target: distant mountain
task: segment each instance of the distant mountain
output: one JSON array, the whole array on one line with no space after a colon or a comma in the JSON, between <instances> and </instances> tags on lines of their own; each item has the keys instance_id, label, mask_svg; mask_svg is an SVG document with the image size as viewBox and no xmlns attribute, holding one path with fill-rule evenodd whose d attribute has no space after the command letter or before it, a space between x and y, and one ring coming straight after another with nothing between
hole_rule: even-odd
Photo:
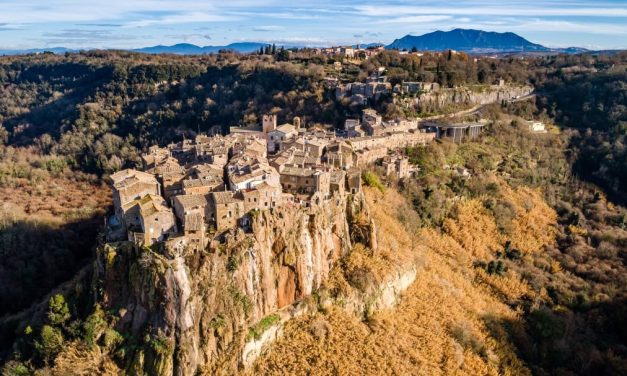
<instances>
[{"instance_id":1,"label":"distant mountain","mask_svg":"<svg viewBox=\"0 0 627 376\"><path fill-rule=\"evenodd\" d=\"M394 40L390 45L385 47L389 49L405 49L410 50L415 47L419 50L436 51L451 49L460 51L473 52L540 52L551 51L551 49L538 44L533 43L518 35L510 32L502 33L468 29L455 29L447 32L441 31L433 32L419 36L407 35L399 39Z\"/></svg>"},{"instance_id":2,"label":"distant mountain","mask_svg":"<svg viewBox=\"0 0 627 376\"><path fill-rule=\"evenodd\" d=\"M382 43L375 42L373 43L366 43L353 45L353 47L358 47L367 49L367 48L383 46L385 45Z\"/></svg>"},{"instance_id":3,"label":"distant mountain","mask_svg":"<svg viewBox=\"0 0 627 376\"><path fill-rule=\"evenodd\" d=\"M231 50L242 53L248 53L256 51L267 45L267 43L251 42L239 42L221 46L205 46L203 47L192 44L184 43L167 46L161 45L136 49L132 51L143 53L156 54L166 53L187 55L200 54L216 53L221 50Z\"/></svg>"},{"instance_id":4,"label":"distant mountain","mask_svg":"<svg viewBox=\"0 0 627 376\"><path fill-rule=\"evenodd\" d=\"M559 49L548 48L531 42L520 36L511 32L503 33L466 29L455 29L447 32L437 31L419 36L407 35L384 47L388 49L410 50L415 46L418 50L429 51L440 51L450 49L474 53L505 53L503 52L533 54L560 53L577 54L591 51L582 48L574 47ZM131 50L135 52L153 54L199 55L219 52L221 50L231 50L241 53L249 53L257 51L261 48L267 46L267 43L255 42L239 42L218 46L199 46L187 43L182 43L168 46L160 45L140 48ZM0 50L0 55L14 55L49 52L60 54L67 52L76 52L80 50L61 47L21 50ZM358 45L363 48L381 46L381 43L366 43ZM303 48L302 44L284 45L285 48ZM85 51L91 49L79 49Z\"/></svg>"},{"instance_id":5,"label":"distant mountain","mask_svg":"<svg viewBox=\"0 0 627 376\"><path fill-rule=\"evenodd\" d=\"M221 50L232 50L241 53L247 53L254 52L267 45L267 43L253 42L239 42L221 46L205 46L203 47L187 43L182 43L169 46L160 45L130 50L135 52L153 54L161 54L198 55L203 54L216 53ZM51 52L57 54L62 54L66 52L75 52L93 50L88 48L79 50L62 47L54 47L50 48L42 48L18 50L0 50L0 55L21 55L37 53Z\"/></svg>"},{"instance_id":6,"label":"distant mountain","mask_svg":"<svg viewBox=\"0 0 627 376\"><path fill-rule=\"evenodd\" d=\"M0 50L0 55L18 55L38 53L51 52L57 54L62 54L66 52L76 52L80 51L63 47L53 47L49 48L38 48L34 49L16 50Z\"/></svg>"}]
</instances>

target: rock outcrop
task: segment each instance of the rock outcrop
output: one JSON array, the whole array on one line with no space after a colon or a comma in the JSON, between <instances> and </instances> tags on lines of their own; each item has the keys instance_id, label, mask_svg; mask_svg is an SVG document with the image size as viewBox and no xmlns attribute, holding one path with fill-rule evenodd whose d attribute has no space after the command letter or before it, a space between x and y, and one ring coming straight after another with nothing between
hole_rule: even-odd
<instances>
[{"instance_id":1,"label":"rock outcrop","mask_svg":"<svg viewBox=\"0 0 627 376\"><path fill-rule=\"evenodd\" d=\"M453 107L482 105L510 100L528 95L533 92L533 87L529 86L511 86L479 86L468 88L464 87L445 89L434 92L424 93L414 98L406 98L402 100L405 105L410 105L419 109L423 112L438 112Z\"/></svg>"},{"instance_id":2,"label":"rock outcrop","mask_svg":"<svg viewBox=\"0 0 627 376\"><path fill-rule=\"evenodd\" d=\"M106 309L116 311L116 330L129 335L125 367L131 374L191 375L201 371L234 373L241 363L244 345L250 339L249 328L272 315L310 295L321 287L335 261L349 253L356 242L371 247L376 244L375 233L364 197L360 193L344 197L336 196L308 208L296 207L282 207L255 213L250 231L238 228L221 235L205 250L165 247L139 248L127 242L107 244L99 252L96 266L99 300Z\"/></svg>"}]
</instances>

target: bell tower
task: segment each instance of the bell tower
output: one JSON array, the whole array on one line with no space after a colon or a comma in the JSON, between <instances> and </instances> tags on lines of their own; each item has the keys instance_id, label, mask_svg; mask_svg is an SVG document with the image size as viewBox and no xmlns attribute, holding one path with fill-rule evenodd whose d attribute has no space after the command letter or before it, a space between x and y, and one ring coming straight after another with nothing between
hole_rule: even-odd
<instances>
[{"instance_id":1,"label":"bell tower","mask_svg":"<svg viewBox=\"0 0 627 376\"><path fill-rule=\"evenodd\" d=\"M263 115L262 125L262 129L263 133L268 133L273 130L276 129L277 125L277 115L275 114L265 114L267 115Z\"/></svg>"}]
</instances>

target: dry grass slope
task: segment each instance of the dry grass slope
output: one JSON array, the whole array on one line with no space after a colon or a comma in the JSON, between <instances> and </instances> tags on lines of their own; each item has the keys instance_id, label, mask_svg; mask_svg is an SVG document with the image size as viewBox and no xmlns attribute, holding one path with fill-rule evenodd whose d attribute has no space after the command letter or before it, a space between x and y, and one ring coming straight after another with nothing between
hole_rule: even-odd
<instances>
[{"instance_id":1,"label":"dry grass slope","mask_svg":"<svg viewBox=\"0 0 627 376\"><path fill-rule=\"evenodd\" d=\"M338 307L296 319L288 324L283 337L254 366L253 373L275 375L378 375L382 374L415 375L526 375L531 373L517 356L505 327L506 322L514 331L521 325L519 315L505 301L533 293L519 276L511 271L502 276L494 276L472 266L477 259L493 257L511 235L500 232L494 218L477 200L462 200L457 205L454 216L446 221L444 233L431 229L415 229L410 206L401 195L390 189L384 194L371 190L367 192L380 238L380 250L371 257L379 272L385 269L380 266L423 260L425 265L405 294L400 304L393 309L377 312L364 321ZM500 182L505 195L514 202L515 216L512 220L514 231L522 231L521 237L512 241L525 252L537 251L537 245L553 241L552 222L556 217L536 192L525 188L513 189Z\"/></svg>"}]
</instances>

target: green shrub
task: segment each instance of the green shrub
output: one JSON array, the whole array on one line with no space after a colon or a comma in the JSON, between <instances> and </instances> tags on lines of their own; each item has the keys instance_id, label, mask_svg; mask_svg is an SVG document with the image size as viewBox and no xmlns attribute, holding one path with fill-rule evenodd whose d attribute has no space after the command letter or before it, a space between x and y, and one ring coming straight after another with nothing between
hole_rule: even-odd
<instances>
[{"instance_id":1,"label":"green shrub","mask_svg":"<svg viewBox=\"0 0 627 376\"><path fill-rule=\"evenodd\" d=\"M246 316L248 316L250 313L253 307L251 302L247 295L246 295L241 292L236 288L234 286L230 286L229 288L229 292L235 302L240 304Z\"/></svg>"},{"instance_id":2,"label":"green shrub","mask_svg":"<svg viewBox=\"0 0 627 376\"><path fill-rule=\"evenodd\" d=\"M218 329L224 325L225 321L224 317L220 315L217 316L211 319L210 324L211 328L216 329Z\"/></svg>"},{"instance_id":3,"label":"green shrub","mask_svg":"<svg viewBox=\"0 0 627 376\"><path fill-rule=\"evenodd\" d=\"M150 343L151 347L157 354L162 355L167 355L171 354L174 350L170 342L169 338L163 336L153 337Z\"/></svg>"},{"instance_id":4,"label":"green shrub","mask_svg":"<svg viewBox=\"0 0 627 376\"><path fill-rule=\"evenodd\" d=\"M109 328L107 328L104 333L104 345L108 348L112 348L122 343L124 339L120 333L113 329Z\"/></svg>"},{"instance_id":5,"label":"green shrub","mask_svg":"<svg viewBox=\"0 0 627 376\"><path fill-rule=\"evenodd\" d=\"M70 317L70 314L68 306L63 295L57 294L50 298L49 304L48 317L50 324L55 325L61 325L67 321Z\"/></svg>"},{"instance_id":6,"label":"green shrub","mask_svg":"<svg viewBox=\"0 0 627 376\"><path fill-rule=\"evenodd\" d=\"M262 334L272 326L276 323L280 321L280 316L277 314L271 314L261 319L258 323L253 326L249 328L248 339L260 339Z\"/></svg>"},{"instance_id":7,"label":"green shrub","mask_svg":"<svg viewBox=\"0 0 627 376\"><path fill-rule=\"evenodd\" d=\"M95 310L92 314L88 316L83 325L83 341L90 347L95 345L98 339L105 329L107 324L104 318L104 313L100 307L101 306L97 306Z\"/></svg>"},{"instance_id":8,"label":"green shrub","mask_svg":"<svg viewBox=\"0 0 627 376\"><path fill-rule=\"evenodd\" d=\"M64 343L63 335L59 329L48 325L44 325L41 330L40 336L39 340L35 341L35 348L38 352L43 360L47 362L56 356L60 352L63 347Z\"/></svg>"},{"instance_id":9,"label":"green shrub","mask_svg":"<svg viewBox=\"0 0 627 376\"><path fill-rule=\"evenodd\" d=\"M226 268L228 272L232 273L236 271L239 265L239 263L236 256L234 254L230 254L227 260L226 267Z\"/></svg>"},{"instance_id":10,"label":"green shrub","mask_svg":"<svg viewBox=\"0 0 627 376\"><path fill-rule=\"evenodd\" d=\"M28 376L32 374L26 365L18 361L8 361L0 371L1 375L12 376Z\"/></svg>"},{"instance_id":11,"label":"green shrub","mask_svg":"<svg viewBox=\"0 0 627 376\"><path fill-rule=\"evenodd\" d=\"M365 171L362 175L362 179L365 185L378 189L379 191L383 193L385 191L385 187L383 185L380 181L379 177L375 174L371 172L367 171Z\"/></svg>"}]
</instances>

